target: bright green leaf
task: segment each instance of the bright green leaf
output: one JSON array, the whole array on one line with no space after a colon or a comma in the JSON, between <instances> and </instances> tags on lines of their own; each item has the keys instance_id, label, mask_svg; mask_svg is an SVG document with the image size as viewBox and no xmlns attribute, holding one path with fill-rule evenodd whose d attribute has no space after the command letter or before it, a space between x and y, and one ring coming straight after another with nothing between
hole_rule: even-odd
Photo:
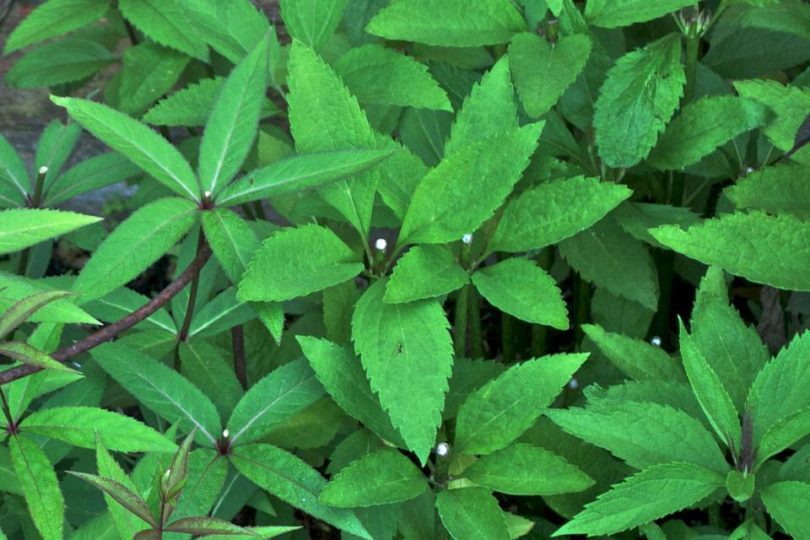
<instances>
[{"instance_id":1,"label":"bright green leaf","mask_svg":"<svg viewBox=\"0 0 810 540\"><path fill-rule=\"evenodd\" d=\"M51 238L59 236L93 223L100 222L100 218L66 211L24 208L0 211L0 254L12 253L37 244Z\"/></svg>"},{"instance_id":2,"label":"bright green leaf","mask_svg":"<svg viewBox=\"0 0 810 540\"><path fill-rule=\"evenodd\" d=\"M370 286L356 304L352 320L352 337L374 391L379 395L381 404L408 445L424 464L434 443L441 417L448 380L452 370L453 354L448 321L440 304L434 300L425 300L404 304L387 304L383 302L386 286L386 280L379 280Z\"/></svg>"},{"instance_id":3,"label":"bright green leaf","mask_svg":"<svg viewBox=\"0 0 810 540\"><path fill-rule=\"evenodd\" d=\"M340 508L375 506L405 501L416 497L428 489L427 481L423 473L407 457L395 450L385 449L367 455L351 463L332 478L320 493L319 500L325 504Z\"/></svg>"},{"instance_id":4,"label":"bright green leaf","mask_svg":"<svg viewBox=\"0 0 810 540\"><path fill-rule=\"evenodd\" d=\"M384 299L385 303L403 303L446 295L466 285L469 281L468 273L463 269L455 259L451 251L442 246L423 245L413 247L402 257L398 261L387 284Z\"/></svg>"},{"instance_id":5,"label":"bright green leaf","mask_svg":"<svg viewBox=\"0 0 810 540\"><path fill-rule=\"evenodd\" d=\"M251 261L239 285L238 298L243 301L282 301L304 296L351 279L362 271L363 266L358 257L331 229L312 224L294 228L282 229L264 241Z\"/></svg>"},{"instance_id":6,"label":"bright green leaf","mask_svg":"<svg viewBox=\"0 0 810 540\"><path fill-rule=\"evenodd\" d=\"M673 250L709 265L716 265L733 274L740 275L754 282L768 284L778 288L810 292L810 273L806 272L810 264L810 252L806 248L806 239L810 233L810 223L802 221L790 215L770 216L756 210L746 213L727 214L718 218L707 220L686 230L673 226L660 227L651 231L656 240Z\"/></svg>"},{"instance_id":7,"label":"bright green leaf","mask_svg":"<svg viewBox=\"0 0 810 540\"><path fill-rule=\"evenodd\" d=\"M685 82L684 69L680 62L681 49L679 35L672 34L641 49L632 51L621 57L609 71L595 104L594 126L599 154L607 167L629 167L635 165L645 158L653 148L660 133L677 108Z\"/></svg>"},{"instance_id":8,"label":"bright green leaf","mask_svg":"<svg viewBox=\"0 0 810 540\"><path fill-rule=\"evenodd\" d=\"M469 454L488 454L505 447L526 431L553 401L587 358L588 354L557 354L530 360L513 366L499 376L469 395L459 409L456 427L455 445L457 450Z\"/></svg>"},{"instance_id":9,"label":"bright green leaf","mask_svg":"<svg viewBox=\"0 0 810 540\"><path fill-rule=\"evenodd\" d=\"M594 480L577 467L571 464L562 457L547 450L527 444L518 443L480 458L462 473L464 477L481 486L503 493L514 495L539 495L546 496L583 491L594 484Z\"/></svg>"},{"instance_id":10,"label":"bright green leaf","mask_svg":"<svg viewBox=\"0 0 810 540\"><path fill-rule=\"evenodd\" d=\"M509 42L513 34L526 30L526 24L516 7L508 0L478 0L473 3L462 0L400 0L385 7L372 19L366 28L367 32L387 39L413 41L433 45L453 47L471 47Z\"/></svg>"},{"instance_id":11,"label":"bright green leaf","mask_svg":"<svg viewBox=\"0 0 810 540\"><path fill-rule=\"evenodd\" d=\"M165 139L145 125L119 112L104 105L86 100L75 98L52 97L52 101L58 105L66 108L71 117L100 140L129 159L154 178L179 195L199 201L201 195L198 181L189 164L178 150Z\"/></svg>"},{"instance_id":12,"label":"bright green leaf","mask_svg":"<svg viewBox=\"0 0 810 540\"><path fill-rule=\"evenodd\" d=\"M586 65L591 51L591 41L587 34L578 34L562 37L553 45L538 35L531 33L522 33L514 37L509 47L509 55L513 78L526 112L533 118L538 118L550 110L565 92L569 86L573 84Z\"/></svg>"},{"instance_id":13,"label":"bright green leaf","mask_svg":"<svg viewBox=\"0 0 810 540\"><path fill-rule=\"evenodd\" d=\"M73 292L80 294L85 301L102 297L133 279L161 257L185 235L197 221L198 213L196 205L189 201L177 198L165 198L144 206L137 210L111 233L93 254L74 283Z\"/></svg>"}]
</instances>

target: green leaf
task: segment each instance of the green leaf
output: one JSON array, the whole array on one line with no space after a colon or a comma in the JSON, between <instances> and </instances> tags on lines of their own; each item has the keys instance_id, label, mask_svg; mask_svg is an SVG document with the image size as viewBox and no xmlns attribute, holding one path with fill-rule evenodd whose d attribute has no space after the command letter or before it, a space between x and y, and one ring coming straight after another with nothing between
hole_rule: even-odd
<instances>
[{"instance_id":1,"label":"green leaf","mask_svg":"<svg viewBox=\"0 0 810 540\"><path fill-rule=\"evenodd\" d=\"M252 201L315 188L365 172L390 156L390 152L383 150L337 150L298 155L271 164L246 175L224 189L217 198L217 203L222 206L232 206Z\"/></svg>"},{"instance_id":2,"label":"green leaf","mask_svg":"<svg viewBox=\"0 0 810 540\"><path fill-rule=\"evenodd\" d=\"M735 470L730 470L726 477L725 484L729 496L739 503L744 503L752 497L755 489L755 474L745 473Z\"/></svg>"},{"instance_id":3,"label":"green leaf","mask_svg":"<svg viewBox=\"0 0 810 540\"><path fill-rule=\"evenodd\" d=\"M628 478L590 504L572 520L556 531L553 536L584 534L590 536L611 535L658 519L696 504L724 485L724 477L715 472L698 466L685 463L667 463L648 468Z\"/></svg>"},{"instance_id":4,"label":"green leaf","mask_svg":"<svg viewBox=\"0 0 810 540\"><path fill-rule=\"evenodd\" d=\"M0 254L12 253L37 244L44 241L67 233L90 224L100 222L100 218L66 211L24 208L0 211Z\"/></svg>"},{"instance_id":5,"label":"green leaf","mask_svg":"<svg viewBox=\"0 0 810 540\"><path fill-rule=\"evenodd\" d=\"M806 332L799 335L760 371L751 387L744 409L752 414L754 443L757 448L756 457L757 464L764 462L767 458L786 448L810 433L810 395L806 390L810 381L810 372L807 368L807 359L810 352L810 333Z\"/></svg>"},{"instance_id":6,"label":"green leaf","mask_svg":"<svg viewBox=\"0 0 810 540\"><path fill-rule=\"evenodd\" d=\"M739 413L716 371L712 367L680 321L680 350L685 370L691 386L705 414L713 428L720 438L730 449L734 455L738 455L742 438Z\"/></svg>"},{"instance_id":7,"label":"green leaf","mask_svg":"<svg viewBox=\"0 0 810 540\"><path fill-rule=\"evenodd\" d=\"M481 488L463 488L465 489L447 490L441 491L436 498L436 507L442 522L449 533L456 540L507 540L511 538L508 530L505 516L494 496L488 490Z\"/></svg>"},{"instance_id":8,"label":"green leaf","mask_svg":"<svg viewBox=\"0 0 810 540\"><path fill-rule=\"evenodd\" d=\"M335 70L341 77L348 88L362 103L431 109L452 111L452 107L445 92L428 72L427 66L408 56L376 44L370 44L351 49L338 59L334 66Z\"/></svg>"},{"instance_id":9,"label":"green leaf","mask_svg":"<svg viewBox=\"0 0 810 540\"><path fill-rule=\"evenodd\" d=\"M232 283L236 284L240 282L249 262L259 245L259 240L255 233L245 221L237 214L225 208L216 208L210 211L203 212L201 218L204 234L217 260Z\"/></svg>"},{"instance_id":10,"label":"green leaf","mask_svg":"<svg viewBox=\"0 0 810 540\"><path fill-rule=\"evenodd\" d=\"M524 192L508 204L499 222L488 249L494 251L522 252L540 248L554 244L586 229L601 219L610 211L632 195L632 191L625 186L601 181L595 178L578 176L572 178L542 183L535 187Z\"/></svg>"},{"instance_id":11,"label":"green leaf","mask_svg":"<svg viewBox=\"0 0 810 540\"><path fill-rule=\"evenodd\" d=\"M810 496L810 484L799 482L778 482L770 485L762 491L762 499L769 513L785 530L789 535L795 538L804 538L810 536L810 523L806 510L806 502Z\"/></svg>"},{"instance_id":12,"label":"green leaf","mask_svg":"<svg viewBox=\"0 0 810 540\"><path fill-rule=\"evenodd\" d=\"M485 140L464 146L445 158L420 181L414 193L403 223L398 242L401 246L407 243L444 243L461 239L463 235L474 231L496 211L520 177L536 147L543 124L539 123L522 127Z\"/></svg>"},{"instance_id":13,"label":"green leaf","mask_svg":"<svg viewBox=\"0 0 810 540\"><path fill-rule=\"evenodd\" d=\"M697 0L589 0L586 6L584 15L589 24L605 28L615 28L659 18L688 6L697 5Z\"/></svg>"},{"instance_id":14,"label":"green leaf","mask_svg":"<svg viewBox=\"0 0 810 540\"><path fill-rule=\"evenodd\" d=\"M164 198L151 203L138 209L110 234L93 254L74 283L73 292L81 294L84 300L97 299L132 280L162 256L184 236L195 223L198 217L197 206L190 201L177 198Z\"/></svg>"},{"instance_id":15,"label":"green leaf","mask_svg":"<svg viewBox=\"0 0 810 540\"><path fill-rule=\"evenodd\" d=\"M401 444L401 438L392 424L390 419L383 409L377 397L373 392L359 359L349 349L325 340L299 335L298 341L304 354L315 372L317 378L337 404L346 412L382 438L398 445Z\"/></svg>"},{"instance_id":16,"label":"green leaf","mask_svg":"<svg viewBox=\"0 0 810 540\"><path fill-rule=\"evenodd\" d=\"M122 287L97 300L88 303L82 306L100 320L109 323L115 322L125 317L143 306L149 302L149 298L125 287ZM133 328L148 329L168 332L173 334L177 334L177 327L166 309L159 309Z\"/></svg>"},{"instance_id":17,"label":"green leaf","mask_svg":"<svg viewBox=\"0 0 810 540\"><path fill-rule=\"evenodd\" d=\"M518 114L512 82L509 73L509 58L504 56L475 84L463 103L452 126L448 140L444 147L444 156L446 157L473 143L491 139L505 132L514 132L518 126Z\"/></svg>"},{"instance_id":18,"label":"green leaf","mask_svg":"<svg viewBox=\"0 0 810 540\"><path fill-rule=\"evenodd\" d=\"M519 257L513 257L477 271L471 277L473 283L484 298L498 309L519 319L530 323L547 325L560 330L566 330L569 326L567 309L560 290L555 280L532 260Z\"/></svg>"},{"instance_id":19,"label":"green leaf","mask_svg":"<svg viewBox=\"0 0 810 540\"><path fill-rule=\"evenodd\" d=\"M752 100L731 96L709 96L687 105L678 117L669 124L648 158L648 163L656 168L668 170L678 170L696 163L722 145L742 134L765 124L767 116L767 108Z\"/></svg>"},{"instance_id":20,"label":"green leaf","mask_svg":"<svg viewBox=\"0 0 810 540\"><path fill-rule=\"evenodd\" d=\"M357 302L352 319L352 337L374 391L379 395L381 403L410 449L416 453L423 464L426 460L435 440L453 361L453 353L447 318L440 304L434 300L425 300L404 304L387 304L383 302L386 286L386 280L378 280L369 287Z\"/></svg>"},{"instance_id":21,"label":"green leaf","mask_svg":"<svg viewBox=\"0 0 810 540\"><path fill-rule=\"evenodd\" d=\"M147 42L126 49L123 55L123 62L121 82L118 92L119 97L117 108L130 115L140 114L158 99L170 91L181 76L185 67L189 61L188 56L152 43Z\"/></svg>"},{"instance_id":22,"label":"green leaf","mask_svg":"<svg viewBox=\"0 0 810 540\"><path fill-rule=\"evenodd\" d=\"M57 85L87 78L115 61L110 51L98 42L74 37L69 37L39 46L26 54L6 73L5 82L11 86L21 88L32 88Z\"/></svg>"},{"instance_id":23,"label":"green leaf","mask_svg":"<svg viewBox=\"0 0 810 540\"><path fill-rule=\"evenodd\" d=\"M631 202L627 201L620 205L613 215L621 228L634 237L657 248L663 248L663 246L655 240L649 231L659 226L668 225L679 225L683 227L687 227L700 222L700 217L689 208L660 204Z\"/></svg>"},{"instance_id":24,"label":"green leaf","mask_svg":"<svg viewBox=\"0 0 810 540\"><path fill-rule=\"evenodd\" d=\"M48 191L77 145L81 132L81 127L73 123L63 124L58 120L50 122L43 131L38 143L34 163L35 170L40 171L44 166L46 169L43 190Z\"/></svg>"},{"instance_id":25,"label":"green leaf","mask_svg":"<svg viewBox=\"0 0 810 540\"><path fill-rule=\"evenodd\" d=\"M257 46L230 74L223 84L207 122L200 147L200 154L198 170L202 191L216 194L219 186L224 187L237 173L252 147L258 128L259 117L267 83L269 39L264 39Z\"/></svg>"},{"instance_id":26,"label":"green leaf","mask_svg":"<svg viewBox=\"0 0 810 540\"><path fill-rule=\"evenodd\" d=\"M725 214L719 218L706 220L686 230L673 226L658 227L650 232L662 244L686 256L710 265L716 265L731 273L758 283L764 283L779 288L801 291L810 291L810 274L806 271L810 264L810 253L805 248L805 240L810 234L810 224L789 215L769 216L757 210L746 213ZM745 238L746 242L740 242L740 238Z\"/></svg>"},{"instance_id":27,"label":"green leaf","mask_svg":"<svg viewBox=\"0 0 810 540\"><path fill-rule=\"evenodd\" d=\"M699 421L681 410L657 403L608 399L586 408L557 409L547 412L548 416L565 431L590 443L606 449L636 469L642 469L655 465L674 462L690 463L725 474L729 467L722 452L713 437Z\"/></svg>"},{"instance_id":28,"label":"green leaf","mask_svg":"<svg viewBox=\"0 0 810 540\"><path fill-rule=\"evenodd\" d=\"M349 0L280 0L281 13L285 26L291 37L304 43L314 49L318 49L329 41L340 23L342 16Z\"/></svg>"},{"instance_id":29,"label":"green leaf","mask_svg":"<svg viewBox=\"0 0 810 540\"><path fill-rule=\"evenodd\" d=\"M455 440L456 450L468 454L488 454L505 447L526 431L553 401L587 358L588 354L557 354L530 360L511 367L506 371L471 394L460 407L457 419Z\"/></svg>"},{"instance_id":30,"label":"green leaf","mask_svg":"<svg viewBox=\"0 0 810 540\"><path fill-rule=\"evenodd\" d=\"M181 343L179 349L181 365L181 374L211 398L221 416L225 417L229 416L242 396L243 390L235 375L233 366L222 349L216 347L205 341L199 340Z\"/></svg>"},{"instance_id":31,"label":"green leaf","mask_svg":"<svg viewBox=\"0 0 810 540\"><path fill-rule=\"evenodd\" d=\"M96 448L97 438L104 447L114 451L129 452L174 452L177 446L163 435L135 419L102 409L87 407L55 407L39 410L26 417L20 424L21 429L66 442L74 446L92 449Z\"/></svg>"},{"instance_id":32,"label":"green leaf","mask_svg":"<svg viewBox=\"0 0 810 540\"><path fill-rule=\"evenodd\" d=\"M178 150L165 139L145 125L109 107L83 99L52 97L53 102L66 108L71 117L96 137L129 159L135 164L171 190L184 197L199 201L200 197L199 183L188 163Z\"/></svg>"},{"instance_id":33,"label":"green leaf","mask_svg":"<svg viewBox=\"0 0 810 540\"><path fill-rule=\"evenodd\" d=\"M140 173L140 169L127 159L115 152L109 152L82 161L62 174L58 176L46 194L44 205L49 206L56 206L78 195L126 180Z\"/></svg>"},{"instance_id":34,"label":"green leaf","mask_svg":"<svg viewBox=\"0 0 810 540\"><path fill-rule=\"evenodd\" d=\"M201 60L207 60L208 56L207 48L196 35L189 19L182 8L182 1L174 0L119 0L118 6L123 16L150 38L160 44L174 49Z\"/></svg>"},{"instance_id":35,"label":"green leaf","mask_svg":"<svg viewBox=\"0 0 810 540\"><path fill-rule=\"evenodd\" d=\"M384 449L366 455L343 468L321 491L319 499L322 503L339 508L366 507L400 502L415 498L427 490L428 486L425 476L409 459L396 450Z\"/></svg>"},{"instance_id":36,"label":"green leaf","mask_svg":"<svg viewBox=\"0 0 810 540\"><path fill-rule=\"evenodd\" d=\"M225 79L221 77L202 79L162 99L143 116L143 121L151 124L173 126L203 126L207 122Z\"/></svg>"},{"instance_id":37,"label":"green leaf","mask_svg":"<svg viewBox=\"0 0 810 540\"><path fill-rule=\"evenodd\" d=\"M745 401L752 383L771 355L761 341L755 328L747 326L735 309L729 303L723 271L713 266L707 272L700 284L692 314L691 327L694 344L702 356L714 371L731 398L736 410L742 412Z\"/></svg>"},{"instance_id":38,"label":"green leaf","mask_svg":"<svg viewBox=\"0 0 810 540\"><path fill-rule=\"evenodd\" d=\"M594 127L599 154L607 167L631 167L645 158L653 148L660 133L677 108L685 82L684 69L680 62L681 49L679 35L671 34L639 50L632 51L622 56L608 72L595 105Z\"/></svg>"},{"instance_id":39,"label":"green leaf","mask_svg":"<svg viewBox=\"0 0 810 540\"><path fill-rule=\"evenodd\" d=\"M133 513L141 518L152 526L157 526L157 523L150 510L141 497L122 484L111 479L84 473L72 471L68 471L68 473L89 483L111 497L117 502Z\"/></svg>"},{"instance_id":40,"label":"green leaf","mask_svg":"<svg viewBox=\"0 0 810 540\"><path fill-rule=\"evenodd\" d=\"M5 136L0 135L0 207L13 206L27 206L27 195L28 191L26 186L30 186L30 181L25 163L7 140Z\"/></svg>"},{"instance_id":41,"label":"green leaf","mask_svg":"<svg viewBox=\"0 0 810 540\"><path fill-rule=\"evenodd\" d=\"M66 365L55 360L46 354L25 343L10 342L0 343L0 356L4 356L23 363L27 365L43 369L49 369L74 373L79 373Z\"/></svg>"},{"instance_id":42,"label":"green leaf","mask_svg":"<svg viewBox=\"0 0 810 540\"><path fill-rule=\"evenodd\" d=\"M213 336L254 319L256 315L249 305L241 302L236 297L236 291L235 287L229 287L208 302L194 314L189 331L189 337L200 336Z\"/></svg>"},{"instance_id":43,"label":"green leaf","mask_svg":"<svg viewBox=\"0 0 810 540\"><path fill-rule=\"evenodd\" d=\"M95 348L91 353L96 362L143 405L171 423L176 423L182 432L189 433L195 426L197 430L196 440L200 443L214 446L221 431L221 420L213 403L196 387L171 368L137 351L116 343L108 343Z\"/></svg>"},{"instance_id":44,"label":"green leaf","mask_svg":"<svg viewBox=\"0 0 810 540\"><path fill-rule=\"evenodd\" d=\"M609 216L590 228L560 243L560 252L569 264L584 278L616 295L638 303L650 310L655 310L658 303L658 277L652 257L647 249L641 242L624 232L612 218Z\"/></svg>"},{"instance_id":45,"label":"green leaf","mask_svg":"<svg viewBox=\"0 0 810 540\"><path fill-rule=\"evenodd\" d=\"M12 333L35 313L47 305L56 300L69 296L70 293L62 291L43 291L24 298L0 315L0 340ZM0 294L2 293L2 289L0 289Z\"/></svg>"},{"instance_id":46,"label":"green leaf","mask_svg":"<svg viewBox=\"0 0 810 540\"><path fill-rule=\"evenodd\" d=\"M313 50L295 40L290 50L288 84L290 92L288 96L290 127L299 153L305 153L352 149L371 149L376 147L375 135L361 107L332 68L321 59ZM364 237L370 226L378 177L373 173L367 173L349 180L340 180L320 189L321 196L341 213Z\"/></svg>"},{"instance_id":47,"label":"green leaf","mask_svg":"<svg viewBox=\"0 0 810 540\"><path fill-rule=\"evenodd\" d=\"M810 208L806 203L810 198L810 184L806 181L808 170L807 165L791 164L783 164L760 169L742 178L735 184L726 189L725 193L738 209L756 208L771 214L788 213L804 220L810 220Z\"/></svg>"},{"instance_id":48,"label":"green leaf","mask_svg":"<svg viewBox=\"0 0 810 540\"><path fill-rule=\"evenodd\" d=\"M5 55L32 44L79 29L101 18L109 8L110 4L109 0L50 0L40 5L29 14L16 26L6 42L4 50Z\"/></svg>"},{"instance_id":49,"label":"green leaf","mask_svg":"<svg viewBox=\"0 0 810 540\"><path fill-rule=\"evenodd\" d=\"M515 35L509 47L509 55L514 81L524 107L530 117L537 118L548 112L565 92L575 81L586 65L591 51L591 40L587 34L576 34L562 37L553 45L538 35L529 32Z\"/></svg>"},{"instance_id":50,"label":"green leaf","mask_svg":"<svg viewBox=\"0 0 810 540\"><path fill-rule=\"evenodd\" d=\"M237 470L254 483L279 498L313 516L329 523L347 532L368 540L372 538L359 520L354 512L344 509L331 508L320 503L318 498L327 481L314 469L297 457L273 446L255 444L237 448L229 458Z\"/></svg>"},{"instance_id":51,"label":"green leaf","mask_svg":"<svg viewBox=\"0 0 810 540\"><path fill-rule=\"evenodd\" d=\"M807 111L810 106L810 89L793 86L784 86L779 82L771 80L750 80L746 81L737 81L733 83L740 96L754 100L767 107L775 114L762 131L777 148L787 152L794 146L796 134L806 117Z\"/></svg>"},{"instance_id":52,"label":"green leaf","mask_svg":"<svg viewBox=\"0 0 810 540\"><path fill-rule=\"evenodd\" d=\"M509 41L513 34L526 30L526 23L514 5L508 0L482 0L472 3L461 0L400 0L385 7L371 20L366 28L368 33L388 39L412 41L433 45L453 47L472 47L505 43Z\"/></svg>"},{"instance_id":53,"label":"green leaf","mask_svg":"<svg viewBox=\"0 0 810 540\"><path fill-rule=\"evenodd\" d=\"M43 540L62 540L65 503L54 468L38 444L22 435L16 435L9 438L9 445L12 463L33 521Z\"/></svg>"},{"instance_id":54,"label":"green leaf","mask_svg":"<svg viewBox=\"0 0 810 540\"><path fill-rule=\"evenodd\" d=\"M116 530L120 538L127 538L133 536L139 531L147 527L149 522L142 519L136 513L132 513L127 507L118 502L110 495L105 493L104 498ZM96 448L96 465L100 476L120 484L134 495L137 490L133 482L114 458L102 445L98 444ZM135 502L137 510L142 514L145 505L139 505ZM130 495L126 501L137 501L138 497ZM125 493L117 492L118 497L123 497ZM148 508L145 513L151 517Z\"/></svg>"},{"instance_id":55,"label":"green leaf","mask_svg":"<svg viewBox=\"0 0 810 540\"><path fill-rule=\"evenodd\" d=\"M41 322L61 324L101 324L96 319L67 299L57 299L41 308L28 317L29 322ZM0 272L0 312L5 312L16 302L43 291L50 291L55 290L41 280L28 279L18 275Z\"/></svg>"},{"instance_id":56,"label":"green leaf","mask_svg":"<svg viewBox=\"0 0 810 540\"><path fill-rule=\"evenodd\" d=\"M514 495L537 495L546 496L583 491L594 484L594 480L577 467L571 464L562 457L547 450L527 444L517 443L491 454L482 457L462 472L463 476L478 485L503 493Z\"/></svg>"},{"instance_id":57,"label":"green leaf","mask_svg":"<svg viewBox=\"0 0 810 540\"><path fill-rule=\"evenodd\" d=\"M232 63L237 64L270 32L273 38L275 52L271 56L277 55L279 46L273 29L264 13L258 10L250 0L231 0L224 2L217 0L172 0L180 6L185 17L177 19L181 24L185 24L186 16L191 22L187 28L191 33L190 38L196 44L205 43Z\"/></svg>"},{"instance_id":58,"label":"green leaf","mask_svg":"<svg viewBox=\"0 0 810 540\"><path fill-rule=\"evenodd\" d=\"M469 275L458 263L450 250L443 246L424 245L413 247L403 256L398 261L387 284L384 299L385 303L405 303L424 299L440 297L461 288L469 282Z\"/></svg>"},{"instance_id":59,"label":"green leaf","mask_svg":"<svg viewBox=\"0 0 810 540\"><path fill-rule=\"evenodd\" d=\"M363 270L363 265L356 254L329 228L311 224L295 228L282 229L264 241L251 261L239 285L238 298L243 301L282 301L304 296L351 279Z\"/></svg>"},{"instance_id":60,"label":"green leaf","mask_svg":"<svg viewBox=\"0 0 810 540\"><path fill-rule=\"evenodd\" d=\"M599 348L604 355L621 371L630 378L637 380L659 380L663 381L678 380L683 380L683 373L676 361L660 348L641 340L636 339L617 333L607 332L600 325L581 325L584 332Z\"/></svg>"},{"instance_id":61,"label":"green leaf","mask_svg":"<svg viewBox=\"0 0 810 540\"><path fill-rule=\"evenodd\" d=\"M253 385L237 404L227 424L232 445L249 443L261 439L277 425L312 404L323 396L323 390L305 359L301 358L276 369Z\"/></svg>"},{"instance_id":62,"label":"green leaf","mask_svg":"<svg viewBox=\"0 0 810 540\"><path fill-rule=\"evenodd\" d=\"M214 534L237 535L242 535L249 534L249 530L218 518L210 517L188 517L179 519L170 523L165 529L167 531L192 534L196 536L209 536Z\"/></svg>"}]
</instances>

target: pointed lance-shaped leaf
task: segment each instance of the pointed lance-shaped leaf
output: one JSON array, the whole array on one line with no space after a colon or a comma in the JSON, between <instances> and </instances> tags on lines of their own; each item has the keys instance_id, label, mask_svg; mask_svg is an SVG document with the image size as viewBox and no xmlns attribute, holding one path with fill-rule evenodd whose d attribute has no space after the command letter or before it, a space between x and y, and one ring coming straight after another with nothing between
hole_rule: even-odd
<instances>
[{"instance_id":1,"label":"pointed lance-shaped leaf","mask_svg":"<svg viewBox=\"0 0 810 540\"><path fill-rule=\"evenodd\" d=\"M129 159L135 164L175 193L198 202L202 199L199 182L189 164L179 151L160 135L144 124L107 106L87 100L76 98L52 97L52 101L58 105L66 108L70 116L97 138Z\"/></svg>"}]
</instances>

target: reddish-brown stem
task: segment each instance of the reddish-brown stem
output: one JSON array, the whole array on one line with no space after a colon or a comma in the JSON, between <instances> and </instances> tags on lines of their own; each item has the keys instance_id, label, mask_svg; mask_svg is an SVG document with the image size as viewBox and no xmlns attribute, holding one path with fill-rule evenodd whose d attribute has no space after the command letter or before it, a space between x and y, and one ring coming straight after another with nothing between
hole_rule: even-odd
<instances>
[{"instance_id":1,"label":"reddish-brown stem","mask_svg":"<svg viewBox=\"0 0 810 540\"><path fill-rule=\"evenodd\" d=\"M245 352L244 335L242 325L237 325L231 329L234 369L236 376L243 389L247 389L247 378Z\"/></svg>"},{"instance_id":2,"label":"reddish-brown stem","mask_svg":"<svg viewBox=\"0 0 810 540\"><path fill-rule=\"evenodd\" d=\"M199 272L197 272L192 279L190 292L187 307L182 325L178 337L178 343L183 342L187 340L190 327L192 320L196 302L196 298L199 284ZM205 238L201 228L198 235L197 252L198 253L207 246Z\"/></svg>"},{"instance_id":3,"label":"reddish-brown stem","mask_svg":"<svg viewBox=\"0 0 810 540\"><path fill-rule=\"evenodd\" d=\"M204 245L199 251L195 259L178 278L142 307L118 321L102 328L96 332L52 354L52 358L64 362L103 343L113 339L123 332L131 328L151 315L161 307L165 305L189 283L196 277L211 255L210 247ZM32 374L42 369L25 364L0 372L0 385L8 383Z\"/></svg>"}]
</instances>

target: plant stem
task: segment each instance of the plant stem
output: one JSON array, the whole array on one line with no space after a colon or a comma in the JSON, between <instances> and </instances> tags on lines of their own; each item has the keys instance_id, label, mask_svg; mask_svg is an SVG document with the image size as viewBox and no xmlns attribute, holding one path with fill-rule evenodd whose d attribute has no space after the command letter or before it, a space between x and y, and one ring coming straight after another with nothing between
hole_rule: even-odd
<instances>
[{"instance_id":1,"label":"plant stem","mask_svg":"<svg viewBox=\"0 0 810 540\"><path fill-rule=\"evenodd\" d=\"M45 178L48 172L47 167L42 167L38 172L33 194L29 201L29 208L39 208L41 202ZM27 275L28 264L30 259L31 247L27 247L22 252L18 264L17 274L23 276Z\"/></svg>"},{"instance_id":2,"label":"plant stem","mask_svg":"<svg viewBox=\"0 0 810 540\"><path fill-rule=\"evenodd\" d=\"M12 414L4 392L0 386L0 399L2 399L2 411L6 419L7 423L7 430L10 435L16 433L17 429L16 425L13 419L13 415Z\"/></svg>"},{"instance_id":3,"label":"plant stem","mask_svg":"<svg viewBox=\"0 0 810 540\"><path fill-rule=\"evenodd\" d=\"M247 377L245 351L244 334L242 325L237 325L231 329L232 345L233 353L234 371L239 382L244 389L247 389Z\"/></svg>"},{"instance_id":4,"label":"plant stem","mask_svg":"<svg viewBox=\"0 0 810 540\"><path fill-rule=\"evenodd\" d=\"M206 244L198 253L195 259L176 280L171 283L156 296L142 307L118 321L102 328L98 331L62 349L51 355L52 358L63 363L72 358L114 338L144 320L170 301L175 296L190 282L196 277L211 255L211 250ZM0 385L5 384L37 372L43 369L27 365L23 365L0 372Z\"/></svg>"},{"instance_id":5,"label":"plant stem","mask_svg":"<svg viewBox=\"0 0 810 540\"><path fill-rule=\"evenodd\" d=\"M186 341L188 337L189 330L193 317L199 283L199 272L192 279L188 302L184 318L178 337L178 343ZM205 237L201 228L198 235L198 240L196 252L198 256L200 252L206 245Z\"/></svg>"},{"instance_id":6,"label":"plant stem","mask_svg":"<svg viewBox=\"0 0 810 540\"><path fill-rule=\"evenodd\" d=\"M467 284L459 291L456 302L454 328L455 340L454 344L455 348L455 355L457 358L466 356L468 317L469 312L470 296L472 290L471 285Z\"/></svg>"},{"instance_id":7,"label":"plant stem","mask_svg":"<svg viewBox=\"0 0 810 540\"><path fill-rule=\"evenodd\" d=\"M683 99L683 104L691 102L694 96L696 82L698 59L700 44L700 38L696 29L693 25L689 30L686 42L686 66L685 68L686 82Z\"/></svg>"}]
</instances>

